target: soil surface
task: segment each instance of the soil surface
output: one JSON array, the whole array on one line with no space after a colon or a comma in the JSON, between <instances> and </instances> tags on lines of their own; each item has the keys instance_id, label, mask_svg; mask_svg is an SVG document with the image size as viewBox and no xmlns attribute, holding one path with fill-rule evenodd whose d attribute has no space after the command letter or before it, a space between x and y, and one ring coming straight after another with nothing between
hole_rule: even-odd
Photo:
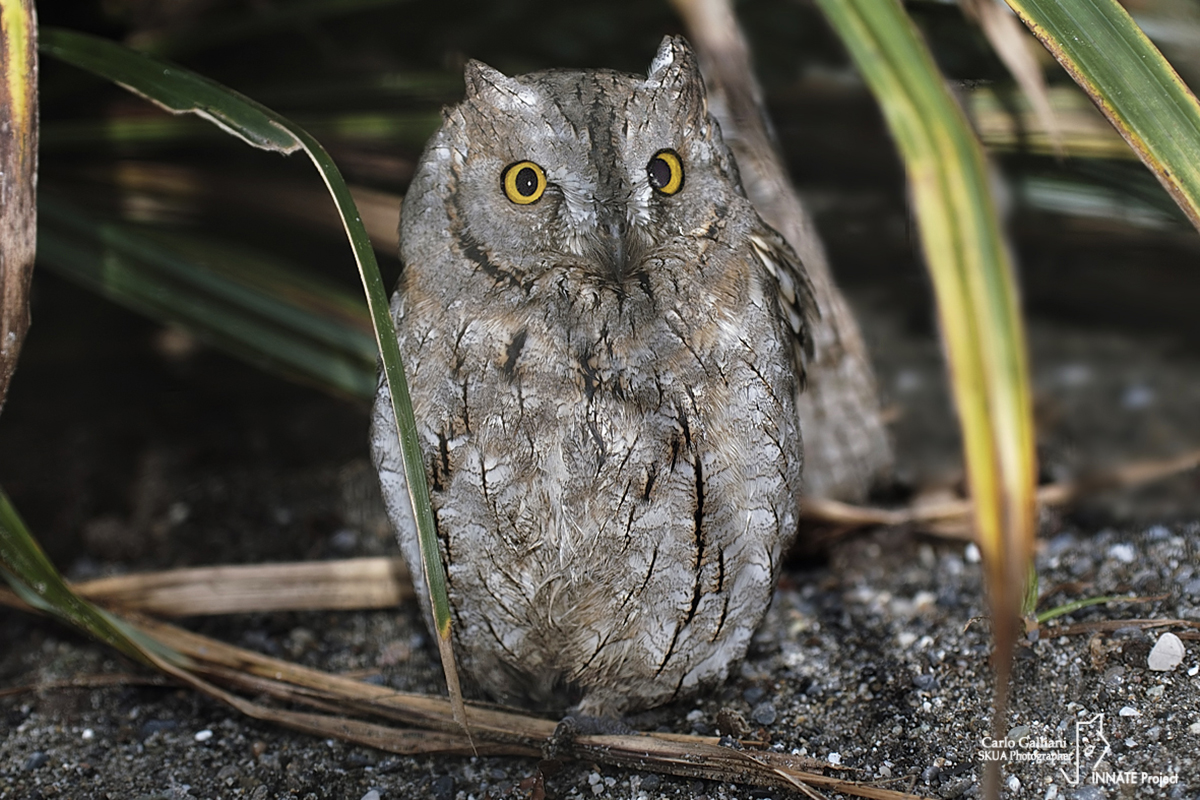
<instances>
[{"instance_id":1,"label":"soil surface","mask_svg":"<svg viewBox=\"0 0 1200 800\"><path fill-rule=\"evenodd\" d=\"M1009 742L986 744L992 683L979 558L973 546L903 528L857 533L790 561L767 620L738 674L716 693L641 715L632 722L643 728L709 735L740 720L777 748L849 768L853 778L936 798L981 797L981 765L988 756L1006 760L1006 797L1200 798L1200 627L1173 626L1186 652L1172 670L1152 671L1148 659L1162 631L1125 626L1080 630L1080 623L1148 618L1200 620L1200 479L1194 471L1139 489L1096 493L1070 511L1045 514L1038 566L1045 608L1107 594L1152 599L1079 609L1054 622L1076 627L1068 636L1047 627L1017 655ZM58 565L72 578L191 565L347 557L395 553L367 459L365 408L269 376L101 302L46 274L36 283L35 325L0 428L0 480ZM0 799L12 798L475 798L524 797L538 762L514 758L402 757L301 735L244 718L225 706L171 686L122 685L84 690L46 686L80 676L143 672L106 648L36 616L0 608ZM1042 468L1047 480L1086 475L1138 460L1167 457L1200 445L1200 361L1168 340L1034 319L1031 324ZM242 646L407 691L443 692L439 668L415 605L394 611L264 614L184 620L188 627ZM899 455L893 497L955 491L962 475L938 346L926 318L915 323L885 289L860 286L851 293L876 356ZM762 798L784 793L575 763L546 779L546 796L565 798Z\"/></svg>"}]
</instances>

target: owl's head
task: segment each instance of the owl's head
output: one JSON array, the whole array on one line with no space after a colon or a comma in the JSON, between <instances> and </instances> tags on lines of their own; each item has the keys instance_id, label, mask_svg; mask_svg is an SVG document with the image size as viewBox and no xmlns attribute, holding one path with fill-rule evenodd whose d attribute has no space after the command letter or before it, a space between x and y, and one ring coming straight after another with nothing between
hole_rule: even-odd
<instances>
[{"instance_id":1,"label":"owl's head","mask_svg":"<svg viewBox=\"0 0 1200 800\"><path fill-rule=\"evenodd\" d=\"M446 111L443 127L429 144L405 202L403 233L406 261L422 257L419 233L442 228L482 265L493 265L521 281L562 266L589 270L601 279L625 280L644 267L644 262L687 237L713 236L714 223L745 203L734 163L708 110L703 82L692 50L682 37L666 37L644 77L603 70L577 71L553 70L510 77L474 60L465 67L466 100Z\"/></svg>"}]
</instances>

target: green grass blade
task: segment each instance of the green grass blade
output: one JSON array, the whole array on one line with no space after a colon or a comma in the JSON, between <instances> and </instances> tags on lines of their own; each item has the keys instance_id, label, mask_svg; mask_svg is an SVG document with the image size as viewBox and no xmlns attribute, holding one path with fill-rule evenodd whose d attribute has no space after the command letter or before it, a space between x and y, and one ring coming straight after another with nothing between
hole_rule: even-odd
<instances>
[{"instance_id":1,"label":"green grass blade","mask_svg":"<svg viewBox=\"0 0 1200 800\"><path fill-rule=\"evenodd\" d=\"M422 547L423 565L431 597L440 653L456 715L465 728L466 718L451 644L450 616L444 567L440 557L413 412L383 283L368 235L341 173L321 145L309 134L285 118L231 90L176 65L135 52L110 41L63 30L45 30L42 41L44 51L118 83L173 113L196 113L254 146L289 154L303 148L320 174L340 215L359 270L389 390L403 454L407 484Z\"/></svg>"},{"instance_id":2,"label":"green grass blade","mask_svg":"<svg viewBox=\"0 0 1200 800\"><path fill-rule=\"evenodd\" d=\"M1181 78L1116 0L1006 0L1024 22L1087 93L1198 228L1200 224L1200 104Z\"/></svg>"},{"instance_id":3,"label":"green grass blade","mask_svg":"<svg viewBox=\"0 0 1200 800\"><path fill-rule=\"evenodd\" d=\"M41 28L39 48L47 54L112 81L172 113L195 113L254 147L284 153L296 152L301 146L295 135L281 124L281 118L260 104L212 81L183 68L136 52L108 40L63 29Z\"/></svg>"},{"instance_id":4,"label":"green grass blade","mask_svg":"<svg viewBox=\"0 0 1200 800\"><path fill-rule=\"evenodd\" d=\"M817 0L876 97L905 163L927 264L933 280L941 330L948 357L953 394L962 427L968 482L974 503L976 535L986 558L998 673L995 729L1002 734L1012 651L1016 639L1035 530L1035 469L1034 438L1024 335L1012 267L993 204L982 149L912 23L896 0ZM994 764L987 778L992 797L999 783Z\"/></svg>"},{"instance_id":5,"label":"green grass blade","mask_svg":"<svg viewBox=\"0 0 1200 800\"><path fill-rule=\"evenodd\" d=\"M239 246L188 233L160 231L145 226L97 220L57 197L42 195L39 263L126 307L166 323L180 324L198 337L266 369L347 395L367 399L374 395L376 351L369 320L360 298L326 281L306 276L296 267Z\"/></svg>"},{"instance_id":6,"label":"green grass blade","mask_svg":"<svg viewBox=\"0 0 1200 800\"><path fill-rule=\"evenodd\" d=\"M94 636L99 640L144 663L153 663L148 653L175 663L183 663L183 656L141 634L117 618L76 595L66 584L27 529L5 492L0 488L0 574L24 602Z\"/></svg>"},{"instance_id":7,"label":"green grass blade","mask_svg":"<svg viewBox=\"0 0 1200 800\"><path fill-rule=\"evenodd\" d=\"M110 119L50 122L46 124L42 138L45 151L92 150L99 143L126 145L146 145L211 142L221 137L219 132L194 120L183 118L139 117L115 117ZM315 116L297 122L314 135L346 141L401 145L419 149L441 123L440 113L436 111L403 111L399 112L346 113Z\"/></svg>"}]
</instances>

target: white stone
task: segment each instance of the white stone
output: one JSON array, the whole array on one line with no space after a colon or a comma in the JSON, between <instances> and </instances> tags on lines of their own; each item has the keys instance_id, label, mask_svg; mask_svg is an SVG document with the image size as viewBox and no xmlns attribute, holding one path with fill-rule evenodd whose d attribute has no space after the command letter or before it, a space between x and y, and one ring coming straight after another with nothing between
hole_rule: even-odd
<instances>
[{"instance_id":1,"label":"white stone","mask_svg":"<svg viewBox=\"0 0 1200 800\"><path fill-rule=\"evenodd\" d=\"M1119 716L1124 717L1133 717L1140 716L1140 711L1130 706L1123 706L1119 712Z\"/></svg>"},{"instance_id":2,"label":"white stone","mask_svg":"<svg viewBox=\"0 0 1200 800\"><path fill-rule=\"evenodd\" d=\"M1124 564L1132 564L1136 558L1136 552L1133 546L1128 543L1120 543L1112 545L1109 549L1108 555Z\"/></svg>"},{"instance_id":3,"label":"white stone","mask_svg":"<svg viewBox=\"0 0 1200 800\"><path fill-rule=\"evenodd\" d=\"M1148 659L1149 670L1164 672L1173 670L1182 662L1185 652L1184 644L1175 633L1165 632L1159 638L1150 653Z\"/></svg>"},{"instance_id":4,"label":"white stone","mask_svg":"<svg viewBox=\"0 0 1200 800\"><path fill-rule=\"evenodd\" d=\"M205 742L211 739L214 735L212 730L208 729L205 729L198 732L194 735L194 740L198 742Z\"/></svg>"}]
</instances>

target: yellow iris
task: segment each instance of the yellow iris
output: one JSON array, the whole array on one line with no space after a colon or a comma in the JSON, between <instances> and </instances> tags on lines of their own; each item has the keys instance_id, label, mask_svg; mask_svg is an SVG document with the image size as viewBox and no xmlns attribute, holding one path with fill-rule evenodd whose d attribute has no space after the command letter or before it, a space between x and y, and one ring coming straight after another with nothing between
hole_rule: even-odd
<instances>
[{"instance_id":1,"label":"yellow iris","mask_svg":"<svg viewBox=\"0 0 1200 800\"><path fill-rule=\"evenodd\" d=\"M547 181L544 171L536 163L529 161L522 161L513 164L506 168L502 176L502 182L506 196L512 202L523 205L534 203L542 196L547 185Z\"/></svg>"},{"instance_id":2,"label":"yellow iris","mask_svg":"<svg viewBox=\"0 0 1200 800\"><path fill-rule=\"evenodd\" d=\"M647 165L647 173L651 186L658 192L665 195L672 195L678 192L683 185L684 175L683 167L679 156L674 150L664 149L655 154Z\"/></svg>"}]
</instances>

